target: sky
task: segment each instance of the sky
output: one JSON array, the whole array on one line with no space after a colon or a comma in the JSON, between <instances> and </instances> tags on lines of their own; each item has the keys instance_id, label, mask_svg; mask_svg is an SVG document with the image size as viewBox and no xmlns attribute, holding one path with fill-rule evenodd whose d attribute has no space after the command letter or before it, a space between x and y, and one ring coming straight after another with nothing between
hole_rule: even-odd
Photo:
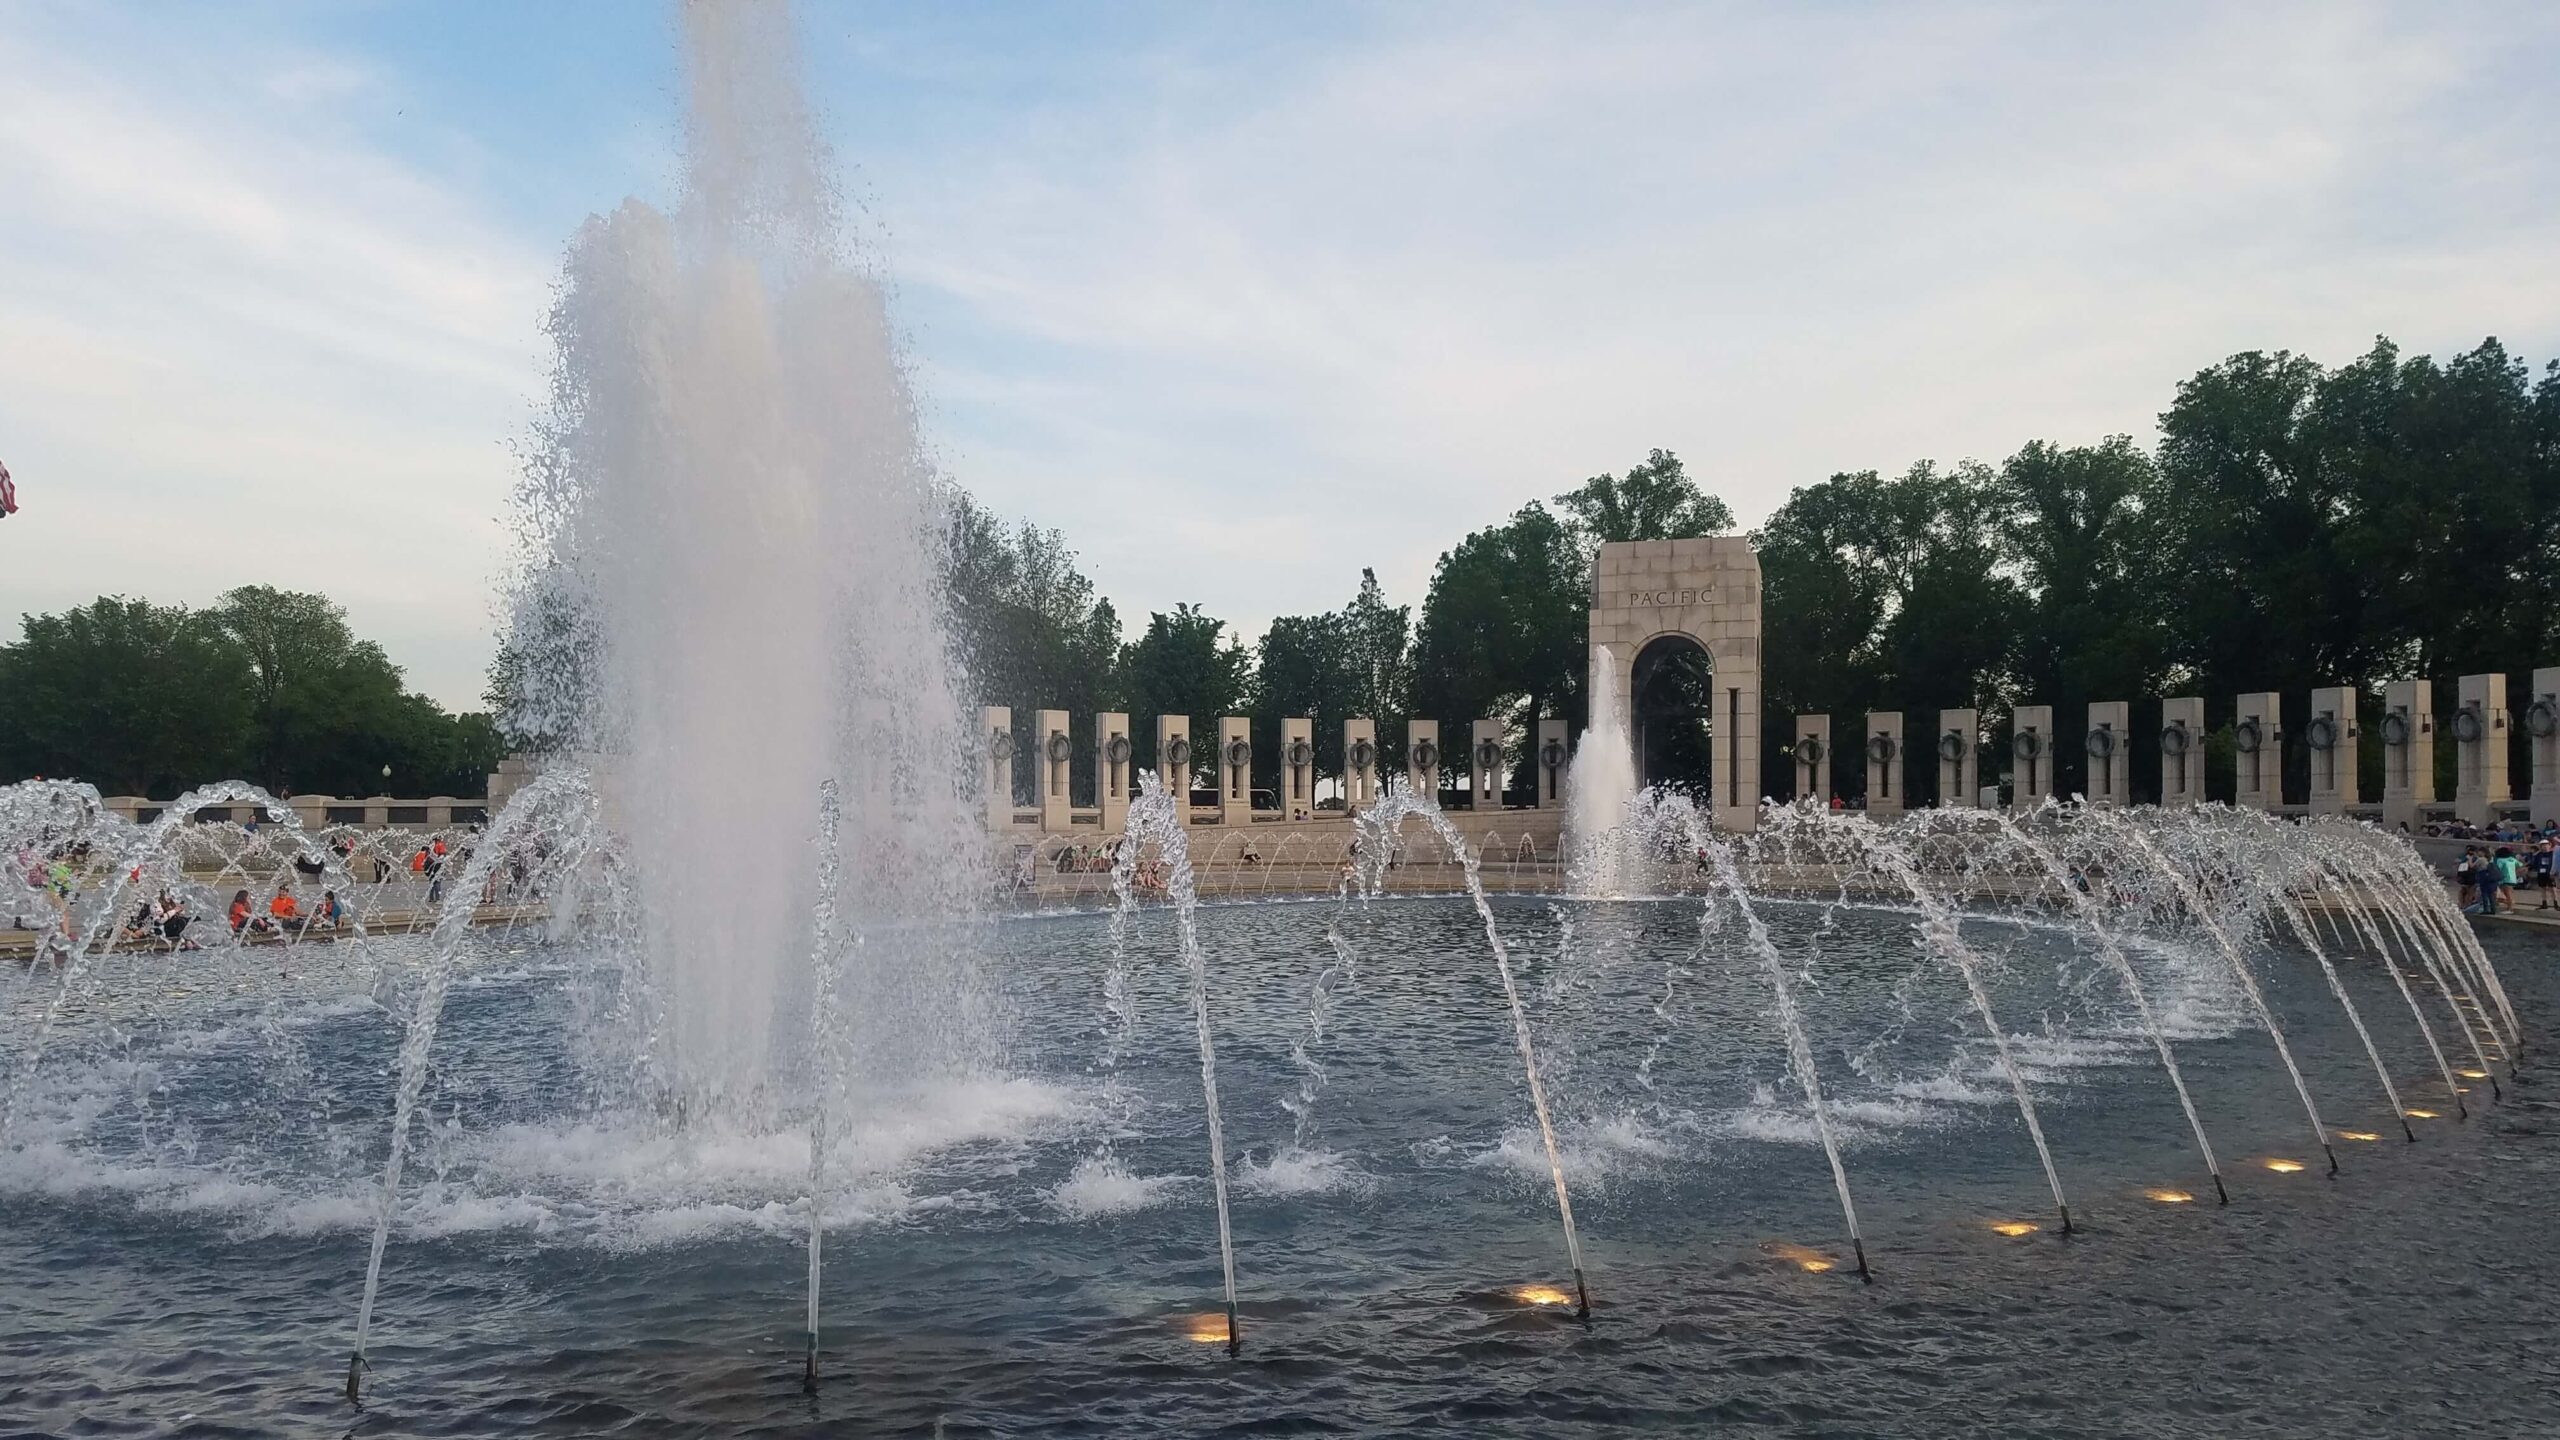
<instances>
[{"instance_id":1,"label":"sky","mask_svg":"<svg viewBox=\"0 0 2560 1440\"><path fill-rule=\"evenodd\" d=\"M2242 349L2287 349L2343 364L2381 335L2440 356L2494 334L2539 369L2560 342L2560 6L2538 3L2182 5L803 4L805 65L868 261L888 286L935 463L998 513L1061 529L1127 624L1191 600L1254 638L1272 615L1338 608L1373 566L1392 599L1419 605L1436 558L1466 532L1667 447L1749 524L1829 473L2008 455L2028 440L2146 439L2181 378ZM547 379L543 318L567 240L586 215L676 191L680 98L672 12L646 3L327 0L128 5L6 0L0 34L0 448L25 508L0 526L0 622L114 593L196 605L250 582L326 592L438 702L476 706L511 552L506 499Z\"/></svg>"}]
</instances>

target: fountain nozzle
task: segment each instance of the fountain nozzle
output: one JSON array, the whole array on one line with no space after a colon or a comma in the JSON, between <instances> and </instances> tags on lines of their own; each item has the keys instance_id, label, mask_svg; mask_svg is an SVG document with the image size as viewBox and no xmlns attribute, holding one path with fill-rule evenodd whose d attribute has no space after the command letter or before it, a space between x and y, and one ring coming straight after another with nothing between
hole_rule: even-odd
<instances>
[{"instance_id":1,"label":"fountain nozzle","mask_svg":"<svg viewBox=\"0 0 2560 1440\"><path fill-rule=\"evenodd\" d=\"M1872 1277L1865 1254L1861 1237L1851 1236L1856 1260L1858 1273L1863 1282L1872 1284Z\"/></svg>"},{"instance_id":2,"label":"fountain nozzle","mask_svg":"<svg viewBox=\"0 0 2560 1440\"><path fill-rule=\"evenodd\" d=\"M1231 1358L1239 1356L1241 1349L1241 1334L1237 1311L1234 1305L1231 1301L1227 1308L1227 1351Z\"/></svg>"},{"instance_id":3,"label":"fountain nozzle","mask_svg":"<svg viewBox=\"0 0 2560 1440\"><path fill-rule=\"evenodd\" d=\"M346 1398L353 1407L361 1408L360 1380L366 1365L362 1349L351 1352L345 1387Z\"/></svg>"},{"instance_id":4,"label":"fountain nozzle","mask_svg":"<svg viewBox=\"0 0 2560 1440\"><path fill-rule=\"evenodd\" d=\"M2333 1148L2324 1141L2323 1148L2328 1160L2329 1168L2329 1175L2333 1178L2339 1174L2339 1165Z\"/></svg>"},{"instance_id":5,"label":"fountain nozzle","mask_svg":"<svg viewBox=\"0 0 2560 1440\"><path fill-rule=\"evenodd\" d=\"M1577 1264L1574 1268L1574 1274L1578 1307L1577 1314L1579 1320L1587 1327L1591 1324L1591 1309L1583 1270Z\"/></svg>"},{"instance_id":6,"label":"fountain nozzle","mask_svg":"<svg viewBox=\"0 0 2560 1440\"><path fill-rule=\"evenodd\" d=\"M2070 1212L2067 1203L2063 1203L2058 1206L2060 1213L2060 1234L2067 1237L2074 1233Z\"/></svg>"},{"instance_id":7,"label":"fountain nozzle","mask_svg":"<svg viewBox=\"0 0 2560 1440\"><path fill-rule=\"evenodd\" d=\"M807 1340L803 1381L804 1393L815 1394L818 1387L817 1357L818 1353L818 1335L814 1330L807 1333Z\"/></svg>"},{"instance_id":8,"label":"fountain nozzle","mask_svg":"<svg viewBox=\"0 0 2560 1440\"><path fill-rule=\"evenodd\" d=\"M2416 1143L2416 1137L2413 1129L2405 1115L2402 1119L2404 1134L2408 1143Z\"/></svg>"},{"instance_id":9,"label":"fountain nozzle","mask_svg":"<svg viewBox=\"0 0 2560 1440\"><path fill-rule=\"evenodd\" d=\"M2217 1169L2212 1172L2212 1178L2217 1192L2218 1200L2221 1205L2226 1206L2230 1203L2229 1197L2221 1173Z\"/></svg>"}]
</instances>

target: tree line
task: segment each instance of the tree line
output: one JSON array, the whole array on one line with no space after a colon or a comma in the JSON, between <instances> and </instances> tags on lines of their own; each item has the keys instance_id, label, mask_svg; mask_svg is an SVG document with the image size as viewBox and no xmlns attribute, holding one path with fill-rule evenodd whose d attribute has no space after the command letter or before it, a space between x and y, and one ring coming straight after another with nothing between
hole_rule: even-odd
<instances>
[{"instance_id":1,"label":"tree line","mask_svg":"<svg viewBox=\"0 0 2560 1440\"><path fill-rule=\"evenodd\" d=\"M2536 374L2493 338L2439 363L2384 341L2337 369L2289 352L2245 352L2199 371L2174 390L2148 449L2121 434L2079 444L2032 438L2000 462L1918 460L1897 473L1846 471L1798 488L1750 534L1763 571L1763 794L1793 792L1789 714L1827 712L1844 739L1879 709L1905 713L1903 794L1935 800L1935 711L1976 706L1991 720L1985 780L2005 769L2010 706L2049 702L2067 735L2090 700L2133 700L2136 737L2157 731L2159 695L2191 692L2207 698L2209 792L2229 795L2232 695L2281 691L2288 733L2300 735L2312 686L2345 683L2365 692L2366 790L2379 790L2379 682L2423 675L2448 713L2456 674L2507 671L2519 711L2530 666L2560 651L2560 361ZM1393 602L1365 567L1339 609L1275 618L1254 641L1193 603L1151 614L1130 634L1057 530L1002 522L955 488L945 535L952 640L981 701L1011 707L1026 760L1034 710L1067 709L1080 755L1091 755L1096 712L1129 712L1140 766L1154 765L1154 715L1253 716L1258 786L1274 785L1281 716L1314 716L1318 770L1339 774L1343 717L1374 716L1386 772L1402 770L1408 719L1511 721L1513 788L1526 788L1536 719L1587 723L1587 605L1598 544L1730 534L1734 512L1659 448L1620 472L1596 474L1466 534L1440 556L1419 607ZM503 750L566 743L566 727L593 647L578 620L534 605L492 665L488 714L451 714L403 688L400 670L322 597L248 586L199 611L110 596L64 614L25 616L20 640L0 646L0 774L81 776L110 791L159 795L232 774L304 793L476 793ZM1834 744L1830 788L1849 797L1863 790L1862 746ZM2130 749L2135 794L2157 793L2157 750L2138 739ZM2086 756L2068 742L2053 747L2058 791L2082 786ZM2290 789L2306 785L2307 753L2287 753ZM1674 758L1703 765L1713 751L1696 735ZM1442 749L1453 779L1471 763L1462 742ZM1090 799L1091 766L1072 766L1079 799Z\"/></svg>"},{"instance_id":2,"label":"tree line","mask_svg":"<svg viewBox=\"0 0 2560 1440\"><path fill-rule=\"evenodd\" d=\"M1905 795L1936 800L1935 712L1973 706L1990 720L1985 780L2006 770L2009 707L2048 702L2069 734L2091 700L2133 700L2135 736L2156 734L2162 694L2206 697L2208 790L2230 795L2232 696L2243 691L2281 691L2288 735L2301 734L2311 687L2353 683L2364 694L2366 791L2378 792L2380 682L2417 675L2438 682L2437 710L2453 709L2452 676L2507 671L2519 711L2529 668L2560 648L2560 361L2536 374L2493 338L2447 360L2405 355L2388 338L2337 369L2288 351L2246 351L2197 372L2174 390L2149 449L2120 434L2081 444L2031 438L2003 460L1916 461L1897 473L1846 471L1798 488L1750 535L1763 569L1763 794L1792 794L1791 713L1827 712L1845 737L1873 710L1905 713ZM1056 530L1003 526L963 499L951 530L956 635L986 702L1028 710L1067 708L1088 755L1094 711L1128 710L1141 765L1152 764L1154 714L1254 716L1259 786L1272 784L1281 715L1315 716L1319 770L1339 773L1342 717L1376 716L1387 770L1401 769L1405 720L1504 717L1516 735L1509 784L1524 789L1537 717L1585 725L1589 572L1598 543L1729 534L1735 517L1667 451L1656 450L1622 473L1600 475L1466 535L1440 557L1419 610L1389 604L1369 570L1341 610L1276 618L1253 645L1192 604L1156 614L1131 638ZM1864 790L1863 746L1834 744L1831 789L1847 797ZM2054 746L2057 790L2085 785L2086 756L2070 743ZM2157 749L2130 746L2136 795L2158 791ZM2307 785L2307 751L2287 752L2290 789ZM1461 744L1443 750L1454 774L1469 761Z\"/></svg>"},{"instance_id":3,"label":"tree line","mask_svg":"<svg viewBox=\"0 0 2560 1440\"><path fill-rule=\"evenodd\" d=\"M203 610L110 596L64 612L23 616L20 639L0 646L0 776L78 778L108 793L167 798L214 779L245 778L278 794L479 796L505 748L487 713L453 714L404 687L402 672L377 643L356 638L339 607L317 595L251 585L232 590Z\"/></svg>"}]
</instances>

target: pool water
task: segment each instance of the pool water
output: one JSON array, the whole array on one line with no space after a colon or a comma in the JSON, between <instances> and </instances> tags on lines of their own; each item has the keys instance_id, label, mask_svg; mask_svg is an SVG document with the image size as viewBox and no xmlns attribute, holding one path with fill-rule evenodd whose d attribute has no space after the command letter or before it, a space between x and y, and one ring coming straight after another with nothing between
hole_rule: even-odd
<instances>
[{"instance_id":1,"label":"pool water","mask_svg":"<svg viewBox=\"0 0 2560 1440\"><path fill-rule=\"evenodd\" d=\"M1104 916L1007 920L984 935L1005 1047L970 1073L873 1083L841 1146L847 1178L828 1199L822 1389L800 1393L806 1131L677 1126L616 1107L587 1040L609 956L497 938L477 948L452 999L385 1276L364 1412L341 1397L384 1134L408 943L116 960L30 1079L0 1180L0 1430L41 1434L881 1434L1014 1435L1759 1433L1801 1435L2553 1434L2555 1106L2531 1054L2555 942L2513 926L2484 934L2528 1027L2526 1066L2460 1123L2389 977L2351 957L2341 966L2410 1107L2442 1111L2407 1145L2354 1036L2305 955L2263 950L2256 964L2330 1127L2385 1137L2339 1143L2343 1174L2328 1178L2296 1096L2216 957L2170 940L2135 948L2233 1193L2219 1208L2174 1098L2112 977L2069 929L1995 914L1970 919L2077 1222L2069 1238L1957 978L1922 950L1908 912L1769 901L1763 909L1794 972L1876 1274L1853 1275L1831 1179L1739 926L1693 902L1497 901L1546 1068L1597 1312L1587 1328L1533 1290L1571 1283L1510 1023L1475 914L1455 899L1205 908L1244 1328L1242 1356L1225 1354L1190 1003L1162 914L1144 916L1129 947L1133 1020L1112 1060ZM0 974L0 1041L21 1046L50 980ZM1310 1026L1333 924L1352 958Z\"/></svg>"}]
</instances>

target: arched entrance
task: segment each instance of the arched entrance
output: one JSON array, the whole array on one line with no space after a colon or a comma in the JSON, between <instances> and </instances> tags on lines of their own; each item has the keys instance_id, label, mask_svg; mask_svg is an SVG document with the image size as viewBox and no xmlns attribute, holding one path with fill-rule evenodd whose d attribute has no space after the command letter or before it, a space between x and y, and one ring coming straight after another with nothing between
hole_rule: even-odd
<instances>
[{"instance_id":1,"label":"arched entrance","mask_svg":"<svg viewBox=\"0 0 2560 1440\"><path fill-rule=\"evenodd\" d=\"M1603 691L1602 665L1627 703L1628 745L1640 780L1691 789L1719 828L1744 831L1755 826L1759 799L1761 595L1759 565L1748 541L1739 537L1603 543L1595 557L1589 627L1593 695Z\"/></svg>"},{"instance_id":2,"label":"arched entrance","mask_svg":"<svg viewBox=\"0 0 2560 1440\"><path fill-rule=\"evenodd\" d=\"M1635 771L1640 785L1674 788L1710 803L1714 794L1715 670L1713 658L1698 640L1682 632L1656 637L1639 650L1633 661L1629 703Z\"/></svg>"}]
</instances>

